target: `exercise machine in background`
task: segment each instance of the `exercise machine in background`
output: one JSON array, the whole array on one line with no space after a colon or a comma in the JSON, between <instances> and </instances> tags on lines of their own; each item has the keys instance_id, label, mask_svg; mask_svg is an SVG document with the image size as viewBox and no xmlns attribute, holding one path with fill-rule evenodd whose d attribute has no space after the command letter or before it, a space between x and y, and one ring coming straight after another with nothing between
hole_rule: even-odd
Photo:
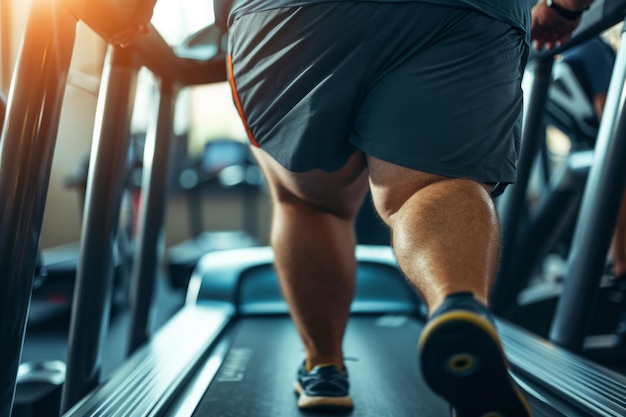
<instances>
[{"instance_id":1,"label":"exercise machine in background","mask_svg":"<svg viewBox=\"0 0 626 417\"><path fill-rule=\"evenodd\" d=\"M619 342L609 349L598 349L598 336L610 334L612 340L621 339L618 328L624 306L623 291L604 280L607 253L624 187L623 161L626 156L626 143L621 129L625 64L624 41L617 54L604 113L600 125L590 123L593 110L575 74L576 69L566 63L555 61L559 53L596 37L605 30L623 21L626 11L623 2L595 2L571 41L556 49L531 54L528 71L527 107L518 170L518 180L502 197L498 205L503 233L502 264L492 299L492 307L496 313L525 326L561 346L603 362L624 355L612 355L620 351ZM546 123L554 124L571 138L573 145L568 155L551 167L546 162ZM556 279L540 279L555 258L564 260ZM533 187L540 189L533 198L528 197ZM531 178L540 178L534 185ZM578 103L575 109L570 108L574 102Z\"/></svg>"},{"instance_id":2,"label":"exercise machine in background","mask_svg":"<svg viewBox=\"0 0 626 417\"><path fill-rule=\"evenodd\" d=\"M166 259L169 280L174 287L186 288L193 271L201 257L212 251L258 246L259 242L257 238L259 215L258 211L259 201L265 190L262 175L252 156L247 144L230 139L216 139L207 142L200 156L186 162L178 177L178 183L173 192L183 196L188 207L189 229L190 239L173 246L167 250ZM207 231L204 224L205 199L216 199L222 197L234 197L241 200L241 216L242 230L223 230Z\"/></svg>"}]
</instances>

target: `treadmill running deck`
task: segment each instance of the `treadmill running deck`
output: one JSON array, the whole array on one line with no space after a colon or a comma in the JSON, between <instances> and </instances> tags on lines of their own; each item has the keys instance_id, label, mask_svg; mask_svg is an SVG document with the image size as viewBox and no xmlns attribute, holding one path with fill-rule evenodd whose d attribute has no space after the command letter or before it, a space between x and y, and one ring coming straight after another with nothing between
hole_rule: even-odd
<instances>
[{"instance_id":1,"label":"treadmill running deck","mask_svg":"<svg viewBox=\"0 0 626 417\"><path fill-rule=\"evenodd\" d=\"M223 363L195 411L193 417L288 417L321 415L317 413L299 411L296 405L296 397L292 389L296 369L303 357L303 349L292 322L286 316L272 317L246 317L237 323L232 334L233 343ZM416 350L418 338L423 325L414 319L401 315L351 316L343 349L347 357L346 365L350 373L351 393L355 406L352 412L333 413L332 416L371 417L445 417L449 415L448 405L429 390L422 380L418 371ZM538 409L535 403L536 416L559 416L561 413L546 413Z\"/></svg>"}]
</instances>

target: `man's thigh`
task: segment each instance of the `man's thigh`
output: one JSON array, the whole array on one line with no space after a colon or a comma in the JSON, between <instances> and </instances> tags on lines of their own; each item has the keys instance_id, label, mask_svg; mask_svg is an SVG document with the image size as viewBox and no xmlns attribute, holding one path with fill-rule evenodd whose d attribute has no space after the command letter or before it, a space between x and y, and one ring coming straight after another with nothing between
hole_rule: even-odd
<instances>
[{"instance_id":1,"label":"man's thigh","mask_svg":"<svg viewBox=\"0 0 626 417\"><path fill-rule=\"evenodd\" d=\"M361 152L357 151L352 154L342 168L332 172L326 172L320 169L316 169L301 173L292 172L286 169L269 154L261 149L253 147L252 151L264 174L274 202L288 204L305 204L347 219L354 219L361 205L368 188L368 179L365 157Z\"/></svg>"}]
</instances>

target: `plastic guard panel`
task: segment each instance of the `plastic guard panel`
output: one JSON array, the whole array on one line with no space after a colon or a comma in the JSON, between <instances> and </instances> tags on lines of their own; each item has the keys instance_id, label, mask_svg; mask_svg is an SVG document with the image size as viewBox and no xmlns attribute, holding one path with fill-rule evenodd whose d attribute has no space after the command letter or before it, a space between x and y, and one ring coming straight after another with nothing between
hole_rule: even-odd
<instances>
[{"instance_id":1,"label":"plastic guard panel","mask_svg":"<svg viewBox=\"0 0 626 417\"><path fill-rule=\"evenodd\" d=\"M200 261L191 279L186 303L225 302L232 304L240 314L263 314L286 313L288 309L280 291L273 265L274 256L271 247L260 247L223 251L207 254ZM356 251L358 262L356 295L352 307L353 313L373 313L388 312L419 313L422 307L419 299L400 272L390 247L359 245Z\"/></svg>"}]
</instances>

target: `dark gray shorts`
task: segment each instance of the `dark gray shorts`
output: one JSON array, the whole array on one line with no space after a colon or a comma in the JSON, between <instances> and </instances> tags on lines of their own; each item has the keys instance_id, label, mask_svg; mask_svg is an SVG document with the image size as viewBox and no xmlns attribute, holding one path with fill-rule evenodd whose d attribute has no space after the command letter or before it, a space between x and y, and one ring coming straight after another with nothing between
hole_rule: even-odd
<instances>
[{"instance_id":1,"label":"dark gray shorts","mask_svg":"<svg viewBox=\"0 0 626 417\"><path fill-rule=\"evenodd\" d=\"M357 149L382 160L410 168L446 176L472 178L486 183L513 182L520 139L522 103L521 80L528 50L524 35L510 26L473 11L418 3L335 2L257 12L239 17L230 28L230 79L235 101L246 125L251 142L265 150L287 169L298 173L318 168L328 171L338 170Z\"/></svg>"}]
</instances>

